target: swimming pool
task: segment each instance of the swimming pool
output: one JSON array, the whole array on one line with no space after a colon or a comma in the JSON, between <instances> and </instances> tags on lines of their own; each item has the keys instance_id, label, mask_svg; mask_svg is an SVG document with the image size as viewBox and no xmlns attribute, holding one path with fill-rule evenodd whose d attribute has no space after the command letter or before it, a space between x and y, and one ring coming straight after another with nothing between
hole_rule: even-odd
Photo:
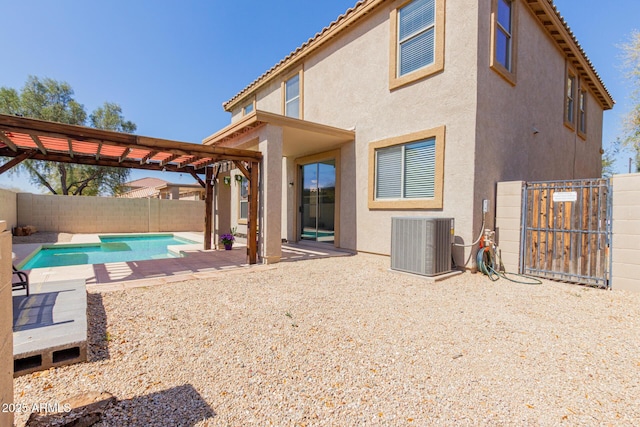
<instances>
[{"instance_id":1,"label":"swimming pool","mask_svg":"<svg viewBox=\"0 0 640 427\"><path fill-rule=\"evenodd\" d=\"M154 235L135 235L99 236L100 243L82 244L44 245L34 254L28 260L21 268L25 270L36 268L89 264L97 264L171 258L179 256L169 251L167 246L198 243L169 234Z\"/></svg>"}]
</instances>

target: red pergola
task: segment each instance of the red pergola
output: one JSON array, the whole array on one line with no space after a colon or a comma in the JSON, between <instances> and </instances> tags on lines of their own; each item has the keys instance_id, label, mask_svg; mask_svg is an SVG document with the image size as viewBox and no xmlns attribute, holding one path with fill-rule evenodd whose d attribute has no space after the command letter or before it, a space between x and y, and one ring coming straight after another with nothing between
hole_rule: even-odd
<instances>
[{"instance_id":1,"label":"red pergola","mask_svg":"<svg viewBox=\"0 0 640 427\"><path fill-rule=\"evenodd\" d=\"M255 151L210 146L155 138L14 116L0 114L0 156L13 158L0 167L0 175L26 159L103 166L190 173L206 190L205 205L205 249L211 249L212 221L213 177L223 165L232 161L249 181L249 201L247 247L248 262L255 265L257 258L257 214L258 172L262 154ZM200 174L206 175L204 182L198 175Z\"/></svg>"}]
</instances>

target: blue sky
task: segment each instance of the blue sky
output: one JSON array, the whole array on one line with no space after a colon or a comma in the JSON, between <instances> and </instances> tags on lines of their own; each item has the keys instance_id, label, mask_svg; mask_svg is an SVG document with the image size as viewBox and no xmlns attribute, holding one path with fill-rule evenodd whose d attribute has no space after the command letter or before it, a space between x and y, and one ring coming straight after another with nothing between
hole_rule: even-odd
<instances>
[{"instance_id":1,"label":"blue sky","mask_svg":"<svg viewBox=\"0 0 640 427\"><path fill-rule=\"evenodd\" d=\"M230 2L218 0L150 1L113 0L102 2L91 2L75 0L38 1L32 0L0 0L3 21L0 30L3 63L0 69L0 86L21 88L29 75L66 81L74 88L76 100L83 104L89 113L106 101L120 103L126 118L138 124L137 134L198 143L205 137L228 124L231 118L220 105L355 4L357 0L299 0L295 2L280 0L260 1L238 0ZM634 28L640 30L640 1L556 0L556 4L592 61L617 103L613 111L606 112L603 143L605 147L620 134L620 118L631 107L626 96L629 88L622 76L619 45L627 39ZM38 192L26 183L26 176L10 177L0 174L0 186ZM191 182L192 178L169 173L156 176L174 182ZM628 154L621 154L615 172L626 172ZM150 173L142 171L133 171L132 180Z\"/></svg>"}]
</instances>

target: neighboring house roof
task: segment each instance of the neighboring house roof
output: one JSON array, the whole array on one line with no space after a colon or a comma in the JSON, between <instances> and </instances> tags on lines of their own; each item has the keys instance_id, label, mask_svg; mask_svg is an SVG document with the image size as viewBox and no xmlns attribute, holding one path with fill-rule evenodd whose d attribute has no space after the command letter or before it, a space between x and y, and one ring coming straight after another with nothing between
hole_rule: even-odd
<instances>
[{"instance_id":1,"label":"neighboring house roof","mask_svg":"<svg viewBox=\"0 0 640 427\"><path fill-rule=\"evenodd\" d=\"M126 187L136 188L149 187L156 187L170 183L162 179L150 177L143 178L128 182L123 185Z\"/></svg>"},{"instance_id":2,"label":"neighboring house roof","mask_svg":"<svg viewBox=\"0 0 640 427\"><path fill-rule=\"evenodd\" d=\"M522 3L527 5L567 58L571 59L581 75L585 79L604 109L611 109L615 102L589 59L566 22L557 9L552 0L528 0ZM261 87L277 76L291 65L309 55L320 47L329 42L343 31L349 28L366 16L387 0L361 0L330 24L300 46L222 105L225 110L229 111L248 94Z\"/></svg>"},{"instance_id":3,"label":"neighboring house roof","mask_svg":"<svg viewBox=\"0 0 640 427\"><path fill-rule=\"evenodd\" d=\"M142 198L155 197L164 189L179 188L180 194L184 192L181 190L190 190L190 192L197 191L205 191L199 184L179 184L173 183L157 178L146 177L126 183L124 186L132 189L120 195L121 198Z\"/></svg>"}]
</instances>

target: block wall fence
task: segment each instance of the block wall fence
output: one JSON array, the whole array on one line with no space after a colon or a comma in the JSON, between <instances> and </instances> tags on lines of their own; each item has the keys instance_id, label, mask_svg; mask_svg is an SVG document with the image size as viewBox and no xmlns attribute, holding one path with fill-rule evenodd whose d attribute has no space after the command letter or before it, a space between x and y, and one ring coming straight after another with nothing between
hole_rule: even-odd
<instances>
[{"instance_id":1,"label":"block wall fence","mask_svg":"<svg viewBox=\"0 0 640 427\"><path fill-rule=\"evenodd\" d=\"M46 195L38 195L27 193L16 193L0 189L0 220L6 220L8 229L17 226L34 225L39 231L80 233L157 232L180 231L204 231L205 206L203 201L168 200L162 199L127 199L104 197L89 197Z\"/></svg>"},{"instance_id":2,"label":"block wall fence","mask_svg":"<svg viewBox=\"0 0 640 427\"><path fill-rule=\"evenodd\" d=\"M624 174L611 177L612 197L612 242L610 250L612 251L611 282L612 290L624 290L636 292L640 292L640 174ZM507 272L518 272L520 256L522 200L521 193L524 182L519 181L501 182L497 184L496 214L496 232L497 242L502 254L502 261Z\"/></svg>"},{"instance_id":3,"label":"block wall fence","mask_svg":"<svg viewBox=\"0 0 640 427\"><path fill-rule=\"evenodd\" d=\"M9 227L6 221L0 220L0 403L10 403L14 402L13 395L13 340L12 291L11 287L12 273L11 265L12 261L12 246L11 233L6 229ZM13 413L10 411L0 411L0 426L13 426Z\"/></svg>"}]
</instances>

